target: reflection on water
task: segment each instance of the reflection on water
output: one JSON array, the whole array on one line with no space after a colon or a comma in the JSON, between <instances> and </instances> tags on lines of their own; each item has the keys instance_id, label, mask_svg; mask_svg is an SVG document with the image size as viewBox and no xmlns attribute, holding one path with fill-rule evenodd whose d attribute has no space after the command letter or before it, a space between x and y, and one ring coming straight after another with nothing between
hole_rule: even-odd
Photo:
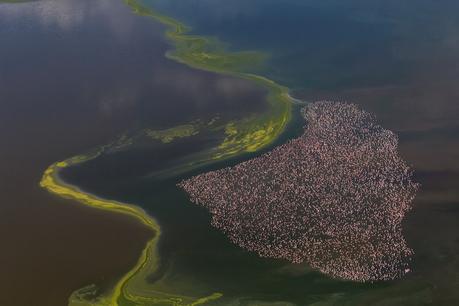
<instances>
[{"instance_id":1,"label":"reflection on water","mask_svg":"<svg viewBox=\"0 0 459 306\"><path fill-rule=\"evenodd\" d=\"M49 1L40 3L0 4L0 37L2 44L0 51L0 174L0 239L3 243L0 258L3 270L0 276L0 305L65 305L69 296L74 290L88 283L97 283L105 287L111 285L112 280L120 277L135 263L151 232L126 217L87 209L49 195L38 187L42 173L48 165L58 160L95 146L123 130L129 121L129 116L120 114L107 115L99 110L98 99L104 92L103 86L116 88L115 75L122 76L123 67L119 65L117 74L112 75L109 67L115 67L121 58L134 49L116 39L113 30L104 26L112 17L105 10L109 1L96 1L107 4L95 9L80 1ZM72 19L72 10L80 15L81 23L75 23L64 30L56 22L47 22L62 15L56 8L64 9L70 7L66 11ZM142 26L125 7L120 4L110 6L113 16L128 24ZM82 29L86 21L89 28Z\"/></svg>"},{"instance_id":2,"label":"reflection on water","mask_svg":"<svg viewBox=\"0 0 459 306\"><path fill-rule=\"evenodd\" d=\"M459 93L457 1L444 1L440 4L429 1L326 1L306 0L209 1L143 0L194 27L194 32L217 36L231 43L231 48L267 51L271 56L265 68L266 75L296 90L295 95L306 100L327 99L350 101L375 114L380 125L399 133L401 155L412 165L422 188L405 226L408 243L415 251L414 273L404 280L388 284L361 285L330 280L302 266L258 258L237 248L210 227L208 213L191 205L174 184L179 178L161 181L148 176L150 170L162 165L163 160L178 158L184 154L217 143L217 139L207 137L193 143L186 139L171 146L156 144L118 152L80 166L66 173L66 178L97 194L141 205L160 221L165 239L161 246L166 274L162 276L159 287L180 283L175 293L204 294L212 290L224 291L226 298L244 303L252 300L289 301L299 304L336 305L367 305L386 302L391 305L454 305L459 299L456 289L459 281L458 165ZM159 130L200 120L207 123L217 116L236 118L263 111L265 92L245 81L191 69L163 58L168 46L163 37L163 28L150 20L132 14L128 8L113 0L80 1L66 0L0 5L0 133L9 142L2 145L0 166L3 186L0 196L7 205L1 207L19 220L31 210L31 204L42 194L36 188L41 172L47 165L107 142L126 131ZM59 296L98 280L87 275L75 275ZM30 241L24 234L5 239L14 251L19 240ZM16 230L33 229L34 218L30 215ZM57 213L46 205L53 198L45 197L39 207L51 214ZM33 266L27 265L14 284L28 277ZM96 246L108 231L104 235L84 234ZM47 240L46 246L51 250L64 243L65 237L58 243ZM38 257L42 266L51 266L56 261ZM2 224L10 233L12 224L1 215ZM36 251L26 247L24 262ZM82 214L80 223L75 221L75 228L90 218ZM29 190L29 197L18 197L25 189ZM94 270L101 264L94 255ZM129 248L122 248L122 253L129 257ZM78 256L70 253L64 256L70 259ZM85 266L77 261L78 270ZM48 304L62 305L54 300ZM111 273L107 278L116 279Z\"/></svg>"},{"instance_id":3,"label":"reflection on water","mask_svg":"<svg viewBox=\"0 0 459 306\"><path fill-rule=\"evenodd\" d=\"M1 178L4 188L1 192L2 201L9 204L1 208L14 215L5 214L1 224L5 226L5 234L15 230L20 233L4 238L4 246L12 250L3 254L8 262L23 263L21 270L5 273L1 283L11 294L2 295L2 304L31 305L43 301L48 305L62 305L72 291L92 283L107 285L115 281L132 266L150 233L132 221L120 216L106 216L98 212L88 212L80 207L65 210L67 206L49 206L50 202L65 202L57 200L38 189L38 183L44 170L50 164L108 142L128 131L134 133L148 129L156 130L198 120L208 123L216 117L225 120L238 118L257 113L265 108L265 91L243 80L190 69L164 58L165 51L170 48L163 38L163 27L148 19L135 16L123 3L101 0L97 1L46 1L12 4L0 4L0 35L2 42L0 53L0 78L1 134L9 141L2 146ZM141 161L160 161L171 157L168 151L159 151L161 158L145 154L140 145ZM21 295L24 279L32 279L30 272L36 271L36 286L25 295ZM61 228L69 223L69 214L75 224L67 231ZM41 225L35 236L29 234L37 222ZM45 284L53 287L52 294L44 288ZM10 220L20 220L14 228ZM36 253L44 249L50 250L42 255ZM188 151L176 150L178 155ZM24 259L17 254L21 249ZM79 239L89 240L86 245ZM96 218L102 215L99 225ZM69 251L63 254L62 248Z\"/></svg>"},{"instance_id":4,"label":"reflection on water","mask_svg":"<svg viewBox=\"0 0 459 306\"><path fill-rule=\"evenodd\" d=\"M250 1L236 0L229 3L223 0L210 1L206 0L182 1L176 0L144 0L142 1L178 18L191 25L196 32L216 36L231 43L234 48L261 50L269 52L271 61L266 72L275 80L295 89L300 88L331 89L361 86L399 85L410 79L426 66L448 68L442 72L445 77L456 71L459 23L455 13L459 8L459 2L452 0L445 0L439 4L426 0L410 0L406 1L382 0L371 1L351 0L346 1L332 0L321 1L315 0L256 0Z\"/></svg>"},{"instance_id":5,"label":"reflection on water","mask_svg":"<svg viewBox=\"0 0 459 306\"><path fill-rule=\"evenodd\" d=\"M96 104L99 112L102 116L125 121L131 120L143 125L172 126L177 123L210 115L201 113L203 109L212 114L229 114L234 117L259 110L263 105L263 91L241 80L193 70L166 59L164 54L168 47L162 36L162 27L144 18L134 18L127 8L113 8L111 1L45 1L30 4L8 5L0 13L8 17L2 19L2 39L8 47L1 50L2 62L2 73L8 76L3 84L7 91L20 91L9 84L26 83L35 83L38 78L41 82L28 91L22 91L21 95L29 95L41 100L42 107L56 92L62 95L58 97L67 100L76 94L92 105ZM23 40L18 42L18 31L22 36ZM62 88L66 85L73 88ZM30 49L32 45L35 52ZM33 54L31 58L26 57Z\"/></svg>"}]
</instances>

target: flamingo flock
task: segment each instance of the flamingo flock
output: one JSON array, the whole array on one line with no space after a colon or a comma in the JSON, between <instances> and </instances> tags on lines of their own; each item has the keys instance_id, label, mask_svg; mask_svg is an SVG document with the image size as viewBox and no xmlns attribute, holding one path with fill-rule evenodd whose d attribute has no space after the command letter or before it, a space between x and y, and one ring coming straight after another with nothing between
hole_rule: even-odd
<instances>
[{"instance_id":1,"label":"flamingo flock","mask_svg":"<svg viewBox=\"0 0 459 306\"><path fill-rule=\"evenodd\" d=\"M208 209L212 216L212 225L225 233L232 242L263 257L285 259L293 263L307 263L312 267L332 277L361 282L370 282L400 278L410 271L410 262L413 252L407 245L402 232L402 221L410 209L419 185L412 180L412 171L397 153L398 138L393 133L376 124L373 116L354 105L339 102L321 101L306 106L302 111L306 124L303 135L261 156L228 168L202 174L183 181L177 184L189 194L191 201Z\"/></svg>"}]
</instances>

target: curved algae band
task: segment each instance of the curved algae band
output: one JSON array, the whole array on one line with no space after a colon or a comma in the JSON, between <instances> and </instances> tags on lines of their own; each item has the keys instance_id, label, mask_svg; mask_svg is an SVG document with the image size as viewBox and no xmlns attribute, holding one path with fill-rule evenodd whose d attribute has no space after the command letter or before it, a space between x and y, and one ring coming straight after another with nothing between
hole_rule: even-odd
<instances>
[{"instance_id":1,"label":"curved algae band","mask_svg":"<svg viewBox=\"0 0 459 306\"><path fill-rule=\"evenodd\" d=\"M285 128L291 117L292 100L288 93L288 89L264 77L249 73L243 71L260 64L266 56L258 52L229 52L225 50L224 45L215 39L194 35L185 34L191 29L174 19L160 14L143 6L137 0L123 0L136 14L151 17L167 27L166 35L169 40L174 43L175 50L167 52L166 57L194 68L230 75L252 81L267 89L269 110L263 114L228 123L225 129L226 137L222 143L212 151L210 157L205 161L228 158L244 152L254 152L270 144ZM50 192L65 198L71 199L96 208L126 214L138 219L141 223L153 230L156 234L146 245L136 265L118 281L112 290L99 296L94 285L75 291L69 299L69 305L87 306L91 305L106 306L153 305L200 305L222 297L222 293L214 293L208 296L200 298L185 296L157 291L153 288L154 284L149 284L145 281L148 275L158 270L159 265L158 244L161 232L159 224L142 209L134 205L103 199L85 192L74 186L63 181L59 177L59 173L62 169L94 159L103 152L103 149L91 155L82 155L51 165L44 173L40 185Z\"/></svg>"},{"instance_id":2,"label":"curved algae band","mask_svg":"<svg viewBox=\"0 0 459 306\"><path fill-rule=\"evenodd\" d=\"M168 305L199 305L215 299L221 298L222 294L216 293L206 297L198 298L174 295L166 293L149 291L148 289L142 292L143 282L148 274L157 270L159 266L158 243L161 232L159 224L141 208L134 205L103 199L91 194L85 192L76 187L65 182L59 178L59 172L63 169L81 163L85 162L98 156L99 154L91 156L79 156L63 161L55 163L46 169L40 182L40 186L61 197L77 201L88 206L124 214L134 217L146 226L155 232L154 237L148 241L136 265L125 275L118 281L112 291L101 296L93 300L88 299L89 293L96 291L87 287L75 292L71 297L69 301L69 305L96 305L100 306L107 305L113 306L140 305L151 305L155 304ZM148 292L148 294L141 294Z\"/></svg>"},{"instance_id":3,"label":"curved algae band","mask_svg":"<svg viewBox=\"0 0 459 306\"><path fill-rule=\"evenodd\" d=\"M261 52L251 51L242 51L232 52L225 50L225 44L214 38L189 34L190 28L175 19L161 14L143 5L137 0L124 0L135 14L152 18L156 21L166 26L166 36L173 45L174 49L166 53L166 57L193 68L232 76L250 81L266 89L268 93L267 98L269 109L261 115L234 121L228 122L226 137L220 145L212 150L210 156L197 163L201 164L214 160L219 160L231 157L241 153L254 152L265 147L273 142L284 130L291 118L293 99L289 94L289 89L265 77L247 72L260 66L267 56Z\"/></svg>"}]
</instances>

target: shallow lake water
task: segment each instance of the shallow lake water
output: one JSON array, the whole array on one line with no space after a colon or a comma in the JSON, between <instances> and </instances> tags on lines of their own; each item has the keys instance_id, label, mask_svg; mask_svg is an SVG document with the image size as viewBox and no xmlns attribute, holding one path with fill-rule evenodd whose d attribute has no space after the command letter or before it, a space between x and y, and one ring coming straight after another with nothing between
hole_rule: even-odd
<instances>
[{"instance_id":1,"label":"shallow lake water","mask_svg":"<svg viewBox=\"0 0 459 306\"><path fill-rule=\"evenodd\" d=\"M216 37L228 45L228 50L254 50L267 55L264 65L255 72L290 88L293 95L306 101L335 100L355 103L376 116L378 123L398 134L400 155L415 169L415 179L423 185L403 226L408 242L414 250L413 272L403 279L386 283L362 284L331 279L302 265L294 265L278 260L262 259L233 245L223 234L211 227L208 211L193 205L175 184L182 179L201 172L232 165L268 150L263 150L165 177L151 175L162 172L219 143L224 136L221 132L195 135L171 142L140 141L64 171L61 175L65 180L101 197L139 205L158 220L162 230L160 245L161 268L147 279L154 287L169 293L200 296L222 291L223 298L214 302L217 306L236 302L242 305L270 303L310 305L455 305L459 300L456 288L459 284L459 162L459 54L457 1L445 1L440 4L429 1L328 1L270 0L266 1L144 0L143 4L192 27L192 33ZM7 302L17 300L25 292L33 292L33 305L60 305L72 291L93 283L103 289L113 283L132 266L149 233L130 219L81 208L49 195L38 187L40 176L49 164L87 151L125 135L215 120L231 120L259 114L266 109L266 92L252 82L235 77L194 69L166 58L164 53L172 47L164 35L164 27L150 18L134 14L122 1L105 0L81 1L66 0L8 4L0 4L0 126L6 140L2 146L1 178L2 232L21 233L4 235L9 251L4 257L13 267L24 263L18 274L12 269L1 282L8 293L1 296ZM287 130L271 147L297 135L303 123L296 115ZM25 281L38 265L43 269L32 273L44 283L52 284L52 295L45 286L33 289ZM73 267L64 275L68 282L56 283L64 274L43 271L61 271L69 265ZM66 228L73 236L49 234ZM16 305L30 305L32 300L21 297ZM42 256L45 249L53 256ZM75 248L68 249L69 240Z\"/></svg>"}]
</instances>

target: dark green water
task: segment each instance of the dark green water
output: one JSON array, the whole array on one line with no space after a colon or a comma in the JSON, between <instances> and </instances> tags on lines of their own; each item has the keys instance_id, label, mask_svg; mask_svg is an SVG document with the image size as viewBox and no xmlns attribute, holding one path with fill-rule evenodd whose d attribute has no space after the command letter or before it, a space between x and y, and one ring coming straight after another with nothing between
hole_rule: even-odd
<instances>
[{"instance_id":1,"label":"dark green water","mask_svg":"<svg viewBox=\"0 0 459 306\"><path fill-rule=\"evenodd\" d=\"M160 248L164 281L177 289L177 294L204 295L216 291L225 293L221 305L235 300L243 304L258 301L316 305L455 305L459 303L459 166L459 36L458 1L377 1L255 0L251 1L191 0L145 0L144 3L193 27L193 33L216 36L235 50L255 50L268 53L270 57L263 69L263 74L294 90L295 95L309 101L321 99L343 100L355 103L376 115L380 124L400 135L400 154L412 165L422 188L404 225L408 242L415 252L413 272L405 279L387 283L361 284L330 279L301 265L292 265L282 261L261 259L232 245L223 235L211 227L208 212L190 203L184 193L175 187L176 182L193 174L234 164L250 156L211 165L177 177L161 180L148 175L156 170L164 170L182 157L215 143L217 139L205 138L182 139L170 144L151 144L109 154L66 171L64 178L88 191L107 198L140 205L157 218L163 230ZM74 85L75 91L86 94L75 100L91 100L100 103L100 111L115 117L113 137L126 130L133 131L147 127L164 128L198 119L212 119L216 114L233 118L256 113L263 109L264 92L242 81L192 69L165 59L163 55L168 46L162 36L162 29L151 20L132 15L128 9L113 19L99 19L88 13L73 31L65 30L71 17L61 21L48 16L79 16L82 9L69 4L65 11L48 12L42 24L52 24L65 43L58 46L70 68L87 64L86 70L68 69L59 80ZM19 73L18 50L32 56L31 52L17 44L17 30L23 22L18 18L8 26L15 31L2 33L3 41L11 40L10 49L3 50L2 72L10 77ZM51 29L32 30L26 21L26 41L47 51L58 45L37 43L36 32L49 33ZM74 53L86 44L92 45L106 41L118 43L89 53ZM103 13L110 15L114 6L108 1L83 2L87 11L96 3L103 3ZM294 136L302 126L296 120L278 142ZM43 88L54 88L45 77L40 80ZM26 84L36 83L39 77L32 75ZM49 62L43 68L53 65L52 56L44 56ZM112 29L110 38L101 29ZM152 283L162 275L152 275ZM25 16L38 15L37 10ZM23 72L31 67L24 65Z\"/></svg>"},{"instance_id":2,"label":"dark green water","mask_svg":"<svg viewBox=\"0 0 459 306\"><path fill-rule=\"evenodd\" d=\"M295 90L296 95L306 100L335 99L353 102L374 113L382 125L399 133L401 154L415 168L417 178L424 186L405 225L406 236L416 253L413 273L405 279L391 283L363 285L329 279L304 267L290 265L284 262L260 259L231 245L226 238L210 227L207 211L193 206L174 185L180 178L164 181L156 181L143 176L151 170L153 155L134 152L102 157L67 173L69 180L101 195L139 204L157 218L164 229L161 251L168 270L172 272L166 278L170 283L191 281L193 285L184 290L189 294L205 294L209 288L224 293L226 298L239 298L245 301L255 300L292 302L301 305L320 303L342 305L453 305L458 298L453 288L457 285L458 216L456 188L458 180L456 157L458 120L457 90L458 64L456 32L458 26L452 14L457 4L451 1L438 6L430 2L403 3L375 1L368 3L360 1L231 1L173 1L144 1L154 7L192 26L194 33L216 36L236 50L251 49L270 53L270 58L264 69L266 75ZM231 161L209 167L216 168L235 164ZM183 143L174 151L187 151L187 144Z\"/></svg>"}]
</instances>

